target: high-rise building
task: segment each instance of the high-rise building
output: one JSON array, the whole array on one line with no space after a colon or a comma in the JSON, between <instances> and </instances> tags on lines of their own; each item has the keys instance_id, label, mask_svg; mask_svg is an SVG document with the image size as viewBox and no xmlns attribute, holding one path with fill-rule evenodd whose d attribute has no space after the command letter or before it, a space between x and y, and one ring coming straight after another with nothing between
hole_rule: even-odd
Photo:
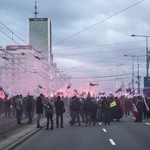
<instances>
[{"instance_id":1,"label":"high-rise building","mask_svg":"<svg viewBox=\"0 0 150 150\"><path fill-rule=\"evenodd\" d=\"M51 22L49 18L37 18L37 13L38 15L36 3L35 1L35 10L34 15L35 13L35 18L29 18L29 44L33 46L32 47L41 53L41 54L42 59L46 59L50 62L49 63L53 64L53 59L51 47L52 43L51 42Z\"/></svg>"}]
</instances>

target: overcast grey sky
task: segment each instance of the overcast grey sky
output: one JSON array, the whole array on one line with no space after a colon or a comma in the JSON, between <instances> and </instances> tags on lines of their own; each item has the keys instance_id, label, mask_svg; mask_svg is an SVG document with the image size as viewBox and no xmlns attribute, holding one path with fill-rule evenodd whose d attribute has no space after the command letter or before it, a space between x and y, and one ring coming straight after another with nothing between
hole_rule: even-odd
<instances>
[{"instance_id":1,"label":"overcast grey sky","mask_svg":"<svg viewBox=\"0 0 150 150\"><path fill-rule=\"evenodd\" d=\"M47 17L51 19L52 25L52 49L54 56L54 60L60 70L68 72L73 78L78 78L72 80L72 86L77 89L77 82L79 87L83 87L80 84L84 86L88 86L89 82L100 83L99 89L107 89L113 86L116 88L116 82L121 82L117 80L121 77L126 87L130 81L131 83L131 75L116 77L103 77L105 76L125 74L132 74L132 58L123 56L125 55L132 55L139 56L140 70L140 74L143 78L146 74L145 63L146 61L144 56L146 52L145 38L131 37L131 34L142 35L149 35L150 27L150 15L149 11L150 1L148 0L82 0L37 0L38 17ZM0 0L0 21L6 25L17 34L21 36L24 40L28 42L28 18L34 17L34 0ZM0 46L6 47L6 45L15 44L13 41L8 39L5 35L0 32ZM0 25L0 30L11 36L11 34L7 29ZM135 57L135 74L137 77L137 61ZM21 44L24 44L16 38L15 40ZM88 77L85 79L79 79L79 77Z\"/></svg>"}]
</instances>

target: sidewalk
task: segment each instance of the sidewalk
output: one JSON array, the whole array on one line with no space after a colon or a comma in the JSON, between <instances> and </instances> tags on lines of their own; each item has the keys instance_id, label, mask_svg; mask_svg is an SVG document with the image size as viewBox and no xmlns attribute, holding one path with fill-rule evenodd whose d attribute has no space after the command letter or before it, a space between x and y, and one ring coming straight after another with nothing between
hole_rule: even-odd
<instances>
[{"instance_id":1,"label":"sidewalk","mask_svg":"<svg viewBox=\"0 0 150 150\"><path fill-rule=\"evenodd\" d=\"M1 133L0 136L0 150L14 150L16 147L35 134L42 129L38 128L37 129L36 120L36 116L35 116L32 124L27 124L28 121L29 120L24 118L22 121L23 123L23 125L17 125L16 122L16 118L5 118L1 116L0 115L0 120L4 121L2 124L0 121L0 129L4 128L4 124L9 123L9 126L11 126L11 123L17 128L11 127L10 132L10 134L8 134L9 131L5 134L1 136ZM47 117L43 116L40 121L41 127L42 125L45 130L46 124L46 118ZM65 120L67 119L67 123L70 118L66 115L65 114L65 118L64 122L66 122ZM53 120L56 121L56 117L54 114Z\"/></svg>"},{"instance_id":2,"label":"sidewalk","mask_svg":"<svg viewBox=\"0 0 150 150\"><path fill-rule=\"evenodd\" d=\"M16 124L16 118L9 118L7 119L11 119L9 120L6 119L8 118L4 118L0 117L1 121L4 121L0 123L1 127L1 130L4 130L2 129L4 125L9 123L10 127L12 122L14 125L7 131L9 132L4 131L7 133L2 135L4 136L1 136L0 141L0 150L7 150L11 149L11 150L15 149L15 147L22 143L24 141L28 138L36 133L42 129L36 127L36 121L34 118L33 124L29 124L19 125ZM41 119L41 125L44 126L46 125L46 119L47 118L43 117ZM23 123L27 122L27 119L25 119L24 118ZM15 125L15 129L14 127Z\"/></svg>"}]
</instances>

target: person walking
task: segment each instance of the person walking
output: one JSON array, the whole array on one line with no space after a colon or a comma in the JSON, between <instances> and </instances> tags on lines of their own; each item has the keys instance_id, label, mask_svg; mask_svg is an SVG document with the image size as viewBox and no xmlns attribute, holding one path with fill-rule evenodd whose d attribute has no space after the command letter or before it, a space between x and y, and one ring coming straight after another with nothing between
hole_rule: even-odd
<instances>
[{"instance_id":1,"label":"person walking","mask_svg":"<svg viewBox=\"0 0 150 150\"><path fill-rule=\"evenodd\" d=\"M53 130L53 108L52 104L48 101L47 105L44 105L45 109L46 119L47 117L47 123L46 130L49 130L49 119L51 123L51 127L50 130Z\"/></svg>"},{"instance_id":2,"label":"person walking","mask_svg":"<svg viewBox=\"0 0 150 150\"><path fill-rule=\"evenodd\" d=\"M61 99L59 95L58 97L57 95L56 100L54 104L56 112L56 127L59 128L59 117L60 119L60 127L63 128L64 128L63 123L63 115L65 108L64 107L64 103Z\"/></svg>"},{"instance_id":3,"label":"person walking","mask_svg":"<svg viewBox=\"0 0 150 150\"><path fill-rule=\"evenodd\" d=\"M22 95L17 95L15 98L15 104L14 104L16 112L17 124L24 124L20 121L22 120L23 106L23 99Z\"/></svg>"},{"instance_id":4,"label":"person walking","mask_svg":"<svg viewBox=\"0 0 150 150\"><path fill-rule=\"evenodd\" d=\"M5 118L6 118L10 117L8 118L12 117L10 116L11 112L11 102L10 98L6 97L4 100L4 104L5 114Z\"/></svg>"},{"instance_id":5,"label":"person walking","mask_svg":"<svg viewBox=\"0 0 150 150\"><path fill-rule=\"evenodd\" d=\"M77 96L73 96L75 97L72 97L72 100L70 104L71 117L71 121L69 122L71 126L72 125L73 125L77 122L79 126L81 125L80 122L80 115L81 107L81 103L78 97Z\"/></svg>"},{"instance_id":6,"label":"person walking","mask_svg":"<svg viewBox=\"0 0 150 150\"><path fill-rule=\"evenodd\" d=\"M28 95L26 101L26 108L25 106L26 110L28 119L28 124L32 124L33 116L34 116L35 104L35 100L33 96L32 95Z\"/></svg>"},{"instance_id":7,"label":"person walking","mask_svg":"<svg viewBox=\"0 0 150 150\"><path fill-rule=\"evenodd\" d=\"M76 96L73 96L71 99L69 107L70 109L70 114L71 120L69 122L72 127L75 123L76 116L75 111L75 100Z\"/></svg>"},{"instance_id":8,"label":"person walking","mask_svg":"<svg viewBox=\"0 0 150 150\"><path fill-rule=\"evenodd\" d=\"M136 105L138 111L139 117L139 118L138 122L142 122L143 113L144 105L143 99L142 96L138 96L137 98Z\"/></svg>"},{"instance_id":9,"label":"person walking","mask_svg":"<svg viewBox=\"0 0 150 150\"><path fill-rule=\"evenodd\" d=\"M36 101L36 106L37 120L37 128L42 128L42 126L40 124L41 115L43 114L43 109L44 101L43 103L44 95L42 94L40 94Z\"/></svg>"},{"instance_id":10,"label":"person walking","mask_svg":"<svg viewBox=\"0 0 150 150\"><path fill-rule=\"evenodd\" d=\"M106 97L103 97L101 103L101 108L102 116L102 120L106 126L107 123L108 124L110 124L110 110L108 101Z\"/></svg>"},{"instance_id":11,"label":"person walking","mask_svg":"<svg viewBox=\"0 0 150 150\"><path fill-rule=\"evenodd\" d=\"M93 102L92 113L92 118L93 124L95 127L97 120L97 111L99 107L97 101L95 99Z\"/></svg>"},{"instance_id":12,"label":"person walking","mask_svg":"<svg viewBox=\"0 0 150 150\"><path fill-rule=\"evenodd\" d=\"M93 105L90 94L89 92L88 95L84 103L83 108L85 116L85 120L86 126L89 125L91 125L91 121L92 113Z\"/></svg>"}]
</instances>

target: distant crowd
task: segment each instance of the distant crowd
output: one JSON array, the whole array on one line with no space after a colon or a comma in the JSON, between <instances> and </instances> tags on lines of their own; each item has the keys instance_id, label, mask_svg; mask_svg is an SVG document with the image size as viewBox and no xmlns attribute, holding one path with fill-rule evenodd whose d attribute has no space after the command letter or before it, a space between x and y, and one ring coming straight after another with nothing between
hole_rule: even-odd
<instances>
[{"instance_id":1,"label":"distant crowd","mask_svg":"<svg viewBox=\"0 0 150 150\"><path fill-rule=\"evenodd\" d=\"M72 96L74 97L64 97L58 95L50 98L46 97L42 94L35 98L34 96L30 95L24 97L21 95L17 95L12 97L8 99L9 98L0 99L0 115L4 114L5 118L16 117L17 124L22 124L22 119L23 115L28 120L28 124L32 124L35 117L37 128L42 128L41 123L41 117L46 117L47 121L46 130L54 128L54 116L56 116L56 128L64 128L64 114L68 115L69 113L70 119L69 124L72 126L77 125L81 126L81 122L85 124L85 126L91 126L91 125L95 126L97 122L102 121L106 126L106 124L110 125L111 122L115 120L118 121L124 116L129 116L131 113L135 118L134 122L142 122L142 118L150 118L150 97L143 98L141 95L135 96L128 98L124 96L116 97L112 94L108 96L94 97L88 93L86 97Z\"/></svg>"}]
</instances>

